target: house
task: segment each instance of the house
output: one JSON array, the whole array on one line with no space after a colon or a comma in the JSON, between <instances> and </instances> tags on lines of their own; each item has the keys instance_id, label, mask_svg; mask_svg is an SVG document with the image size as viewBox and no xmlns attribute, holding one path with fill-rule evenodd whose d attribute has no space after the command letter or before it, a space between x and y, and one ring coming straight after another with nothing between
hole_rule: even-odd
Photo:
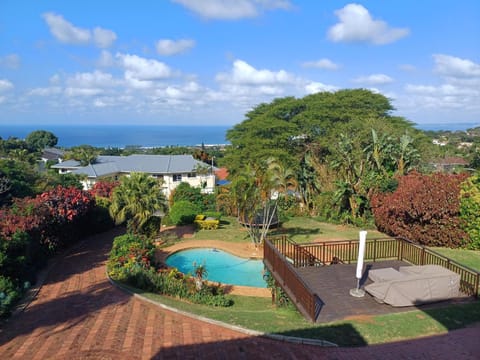
<instances>
[{"instance_id":1,"label":"house","mask_svg":"<svg viewBox=\"0 0 480 360\"><path fill-rule=\"evenodd\" d=\"M127 156L98 156L95 163L85 166L81 166L80 162L75 160L67 160L51 167L57 169L60 174L69 173L77 174L85 176L85 180L81 181L85 189L90 189L98 180L106 178L112 178L116 179L123 175L127 175L133 172L147 173L154 177L163 180L162 187L165 195L168 197L171 193L181 182L185 182L189 184L193 187L201 187L203 193L213 193L215 188L215 177L210 166L200 161L196 160L190 155L141 155L136 154Z\"/></svg>"},{"instance_id":2,"label":"house","mask_svg":"<svg viewBox=\"0 0 480 360\"><path fill-rule=\"evenodd\" d=\"M456 170L465 170L469 163L464 159L460 157L455 157L451 156L453 157L446 157L432 161L430 164L433 166L436 171L443 172L452 172Z\"/></svg>"},{"instance_id":3,"label":"house","mask_svg":"<svg viewBox=\"0 0 480 360\"><path fill-rule=\"evenodd\" d=\"M54 148L45 148L42 153L41 158L41 160L45 163L48 161L61 162L63 159L64 155L64 151L60 149Z\"/></svg>"}]
</instances>

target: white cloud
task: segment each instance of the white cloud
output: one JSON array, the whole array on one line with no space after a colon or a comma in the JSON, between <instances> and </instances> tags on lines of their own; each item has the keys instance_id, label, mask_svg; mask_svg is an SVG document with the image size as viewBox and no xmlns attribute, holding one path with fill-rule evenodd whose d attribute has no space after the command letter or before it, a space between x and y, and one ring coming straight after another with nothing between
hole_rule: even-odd
<instances>
[{"instance_id":1,"label":"white cloud","mask_svg":"<svg viewBox=\"0 0 480 360\"><path fill-rule=\"evenodd\" d=\"M201 16L205 18L212 19L232 20L244 18L250 18L258 16L262 10L277 9L287 9L291 7L290 1L284 0L204 0L200 1L196 0L172 0L173 2L178 3Z\"/></svg>"},{"instance_id":2,"label":"white cloud","mask_svg":"<svg viewBox=\"0 0 480 360\"><path fill-rule=\"evenodd\" d=\"M97 47L101 48L105 48L110 47L117 38L117 35L112 31L107 29L99 28L101 27L96 27L93 31L93 41Z\"/></svg>"},{"instance_id":3,"label":"white cloud","mask_svg":"<svg viewBox=\"0 0 480 360\"><path fill-rule=\"evenodd\" d=\"M173 40L167 39L161 39L156 43L156 47L158 54L166 56L176 55L177 54L182 53L187 51L195 46L195 41L188 39Z\"/></svg>"},{"instance_id":4,"label":"white cloud","mask_svg":"<svg viewBox=\"0 0 480 360\"><path fill-rule=\"evenodd\" d=\"M45 19L53 36L58 40L63 43L72 44L87 44L91 39L91 34L89 30L76 27L72 24L64 19L61 15L58 15L50 12L43 14L44 21Z\"/></svg>"},{"instance_id":5,"label":"white cloud","mask_svg":"<svg viewBox=\"0 0 480 360\"><path fill-rule=\"evenodd\" d=\"M3 67L14 69L17 69L20 65L20 57L16 54L8 54L10 55L1 56L0 59L0 66Z\"/></svg>"},{"instance_id":6,"label":"white cloud","mask_svg":"<svg viewBox=\"0 0 480 360\"><path fill-rule=\"evenodd\" d=\"M382 85L387 84L393 82L392 78L384 74L371 74L373 75L359 77L353 80L354 82L359 83L371 85Z\"/></svg>"},{"instance_id":7,"label":"white cloud","mask_svg":"<svg viewBox=\"0 0 480 360\"><path fill-rule=\"evenodd\" d=\"M424 108L435 110L447 111L461 108L463 113L476 112L480 111L480 105L478 101L480 97L480 65L468 59L464 59L453 56L440 54L433 55L434 63L434 73L439 75L443 83L439 85L425 84L407 84L405 87L406 97L405 101L411 109Z\"/></svg>"},{"instance_id":8,"label":"white cloud","mask_svg":"<svg viewBox=\"0 0 480 360\"><path fill-rule=\"evenodd\" d=\"M474 63L473 61L452 56L440 54L434 54L433 57L435 62L435 66L434 70L441 75L449 77L460 78L480 77L480 64Z\"/></svg>"},{"instance_id":9,"label":"white cloud","mask_svg":"<svg viewBox=\"0 0 480 360\"><path fill-rule=\"evenodd\" d=\"M275 72L266 69L258 70L244 61L240 60L235 60L233 66L231 73L221 73L216 76L217 81L243 85L277 85L288 84L294 82L294 77L290 74L283 70Z\"/></svg>"},{"instance_id":10,"label":"white cloud","mask_svg":"<svg viewBox=\"0 0 480 360\"><path fill-rule=\"evenodd\" d=\"M77 73L67 79L66 82L67 85L72 87L87 88L110 87L115 85L116 83L114 80L112 74L106 73L96 70L96 71L88 73Z\"/></svg>"},{"instance_id":11,"label":"white cloud","mask_svg":"<svg viewBox=\"0 0 480 360\"><path fill-rule=\"evenodd\" d=\"M311 68L317 68L329 70L338 70L341 66L337 64L326 58L325 58L315 61L311 61L305 62L301 65L304 67Z\"/></svg>"},{"instance_id":12,"label":"white cloud","mask_svg":"<svg viewBox=\"0 0 480 360\"><path fill-rule=\"evenodd\" d=\"M35 88L33 89L28 92L27 95L32 96L39 96L46 97L60 94L62 91L61 87L55 86L51 86L53 87Z\"/></svg>"},{"instance_id":13,"label":"white cloud","mask_svg":"<svg viewBox=\"0 0 480 360\"><path fill-rule=\"evenodd\" d=\"M63 16L50 12L49 12L42 15L48 26L50 31L54 37L62 43L76 45L86 45L92 42L96 47L105 48L111 46L117 37L113 31L97 27L91 31L92 30L77 27L63 18Z\"/></svg>"},{"instance_id":14,"label":"white cloud","mask_svg":"<svg viewBox=\"0 0 480 360\"><path fill-rule=\"evenodd\" d=\"M328 85L318 82L310 82L305 85L305 92L308 94L312 94L320 92L333 92L339 89L336 86Z\"/></svg>"},{"instance_id":15,"label":"white cloud","mask_svg":"<svg viewBox=\"0 0 480 360\"><path fill-rule=\"evenodd\" d=\"M125 77L133 81L151 81L167 79L175 75L173 71L165 64L156 60L143 58L135 55L116 53L116 58L120 61L120 65L125 69Z\"/></svg>"},{"instance_id":16,"label":"white cloud","mask_svg":"<svg viewBox=\"0 0 480 360\"><path fill-rule=\"evenodd\" d=\"M65 95L68 97L86 96L87 97L98 95L104 92L103 91L102 89L94 88L83 88L67 87L65 90Z\"/></svg>"},{"instance_id":17,"label":"white cloud","mask_svg":"<svg viewBox=\"0 0 480 360\"><path fill-rule=\"evenodd\" d=\"M50 84L59 84L61 80L61 79L60 75L56 74L53 74L55 75L51 76L49 80Z\"/></svg>"},{"instance_id":18,"label":"white cloud","mask_svg":"<svg viewBox=\"0 0 480 360\"><path fill-rule=\"evenodd\" d=\"M13 83L8 80L4 79L0 79L0 92L4 92L9 90L13 88L14 87Z\"/></svg>"},{"instance_id":19,"label":"white cloud","mask_svg":"<svg viewBox=\"0 0 480 360\"><path fill-rule=\"evenodd\" d=\"M340 22L331 27L328 32L328 38L335 42L366 42L378 45L382 45L391 43L409 34L409 29L405 28L392 28L385 22L381 20L377 20L373 19L368 10L361 5L352 3L335 12L336 16L339 18Z\"/></svg>"}]
</instances>

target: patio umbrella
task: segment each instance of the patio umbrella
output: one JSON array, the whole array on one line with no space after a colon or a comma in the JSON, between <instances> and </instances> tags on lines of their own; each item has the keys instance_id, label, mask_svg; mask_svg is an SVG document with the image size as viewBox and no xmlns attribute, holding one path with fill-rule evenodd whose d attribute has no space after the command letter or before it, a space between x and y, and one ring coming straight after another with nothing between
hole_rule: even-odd
<instances>
[{"instance_id":1,"label":"patio umbrella","mask_svg":"<svg viewBox=\"0 0 480 360\"><path fill-rule=\"evenodd\" d=\"M360 280L363 275L363 264L364 260L365 250L367 231L363 230L359 232L359 246L357 264L356 269L357 287L350 290L350 295L357 297L363 297L365 294L364 290L360 288Z\"/></svg>"}]
</instances>

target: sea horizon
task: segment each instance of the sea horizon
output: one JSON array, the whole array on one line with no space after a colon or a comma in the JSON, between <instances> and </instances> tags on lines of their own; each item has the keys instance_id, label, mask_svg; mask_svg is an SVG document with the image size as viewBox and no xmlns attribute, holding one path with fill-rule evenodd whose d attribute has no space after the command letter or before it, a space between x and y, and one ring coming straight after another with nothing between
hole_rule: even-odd
<instances>
[{"instance_id":1,"label":"sea horizon","mask_svg":"<svg viewBox=\"0 0 480 360\"><path fill-rule=\"evenodd\" d=\"M102 125L98 124L80 125L47 125L41 126L30 124L26 125L14 125L8 126L0 125L0 138L17 137L23 139L31 132L37 130L51 131L58 139L57 146L67 148L86 144L101 148L115 148L138 147L149 148L156 147L179 146L220 145L230 144L225 138L227 130L232 126L153 125Z\"/></svg>"},{"instance_id":2,"label":"sea horizon","mask_svg":"<svg viewBox=\"0 0 480 360\"><path fill-rule=\"evenodd\" d=\"M140 124L136 125L130 124L73 124L69 125L59 124L38 125L34 124L16 124L12 125L0 125L0 138L5 139L12 137L23 139L31 132L37 130L48 130L58 137L58 147L68 148L86 144L101 148L115 148L138 147L148 148L155 147L180 146L219 145L225 145L230 143L226 140L226 132L235 125L222 126L210 125L203 126L191 125L158 125ZM438 123L416 124L413 126L424 131L461 131L480 126L470 123L458 123L454 124Z\"/></svg>"}]
</instances>

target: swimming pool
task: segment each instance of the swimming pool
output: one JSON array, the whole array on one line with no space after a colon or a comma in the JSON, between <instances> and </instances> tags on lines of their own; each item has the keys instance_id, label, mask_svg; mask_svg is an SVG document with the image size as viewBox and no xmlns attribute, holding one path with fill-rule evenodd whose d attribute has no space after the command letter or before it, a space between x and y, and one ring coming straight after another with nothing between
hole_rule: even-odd
<instances>
[{"instance_id":1,"label":"swimming pool","mask_svg":"<svg viewBox=\"0 0 480 360\"><path fill-rule=\"evenodd\" d=\"M181 273L193 273L194 263L197 265L205 264L207 271L206 279L213 282L219 282L223 284L237 285L266 288L267 286L263 278L263 274L264 266L261 260L241 258L224 251L212 248L195 248L191 249L179 251L167 257L166 262L167 266L176 267Z\"/></svg>"}]
</instances>

